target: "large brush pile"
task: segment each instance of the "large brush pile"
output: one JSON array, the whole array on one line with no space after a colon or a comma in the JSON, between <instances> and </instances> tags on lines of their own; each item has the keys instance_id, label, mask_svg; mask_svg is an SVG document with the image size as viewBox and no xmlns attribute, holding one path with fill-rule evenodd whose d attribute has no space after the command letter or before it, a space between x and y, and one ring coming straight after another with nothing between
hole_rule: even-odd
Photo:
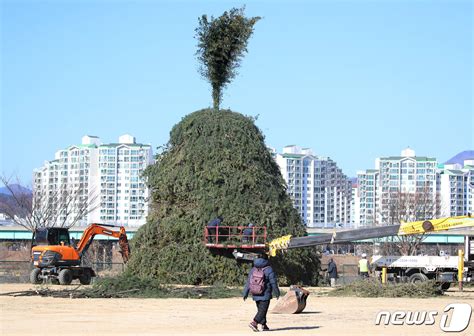
<instances>
[{"instance_id":1,"label":"large brush pile","mask_svg":"<svg viewBox=\"0 0 474 336\"><path fill-rule=\"evenodd\" d=\"M285 191L285 184L278 167L265 145L263 136L251 118L228 110L201 110L187 116L171 130L168 147L158 158L157 162L147 170L146 174L152 193L152 207L147 224L140 228L132 242L132 254L127 271L142 278L153 278L164 283L197 284L211 284L218 282L225 284L242 284L249 269L249 264L239 262L225 255L212 254L203 244L203 231L208 221L218 215L224 216L224 226L245 225L250 222L267 227L269 239L289 234L296 236L304 235L305 231L298 215ZM302 283L316 285L318 280L319 261L314 250L297 250L271 260L282 283Z\"/></svg>"}]
</instances>

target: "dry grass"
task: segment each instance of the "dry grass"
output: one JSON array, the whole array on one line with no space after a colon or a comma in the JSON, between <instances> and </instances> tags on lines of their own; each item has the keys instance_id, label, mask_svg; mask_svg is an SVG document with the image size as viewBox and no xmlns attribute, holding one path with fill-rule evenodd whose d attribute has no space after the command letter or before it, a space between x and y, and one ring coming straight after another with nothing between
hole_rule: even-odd
<instances>
[{"instance_id":1,"label":"dry grass","mask_svg":"<svg viewBox=\"0 0 474 336\"><path fill-rule=\"evenodd\" d=\"M360 280L336 289L328 294L328 296L344 296L367 297L387 297L394 298L399 297L422 298L434 297L443 295L443 293L435 282L429 281L415 284L409 283L404 283L392 284L394 283L382 284L378 281L368 280Z\"/></svg>"},{"instance_id":2,"label":"dry grass","mask_svg":"<svg viewBox=\"0 0 474 336\"><path fill-rule=\"evenodd\" d=\"M213 299L237 297L241 296L242 288L227 287L219 283L209 286L184 286L164 285L153 279L144 279L133 276L122 275L117 277L103 278L94 283L92 287L81 290L84 297L95 298L121 298L125 297L144 298L192 298L196 299L201 298Z\"/></svg>"}]
</instances>

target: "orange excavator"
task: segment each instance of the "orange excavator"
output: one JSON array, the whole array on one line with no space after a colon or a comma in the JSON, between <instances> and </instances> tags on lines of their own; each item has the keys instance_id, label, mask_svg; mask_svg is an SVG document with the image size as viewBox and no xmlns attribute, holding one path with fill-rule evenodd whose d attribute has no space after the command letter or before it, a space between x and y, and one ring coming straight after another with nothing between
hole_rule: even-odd
<instances>
[{"instance_id":1,"label":"orange excavator","mask_svg":"<svg viewBox=\"0 0 474 336\"><path fill-rule=\"evenodd\" d=\"M75 279L79 279L80 283L86 285L90 284L92 277L97 276L91 267L85 267L81 266L82 257L88 249L96 235L105 235L117 238L119 239L119 245L124 263L128 261L130 254L130 250L126 233L125 228L117 226L105 224L91 224L85 229L83 234L77 245L70 238L69 232L67 228L58 228L56 227L36 229L33 234L32 253L31 255L34 267L30 274L30 281L33 285L42 283L44 279L50 279L54 283L58 283L62 285L68 285ZM119 227L119 231L112 230L113 227Z\"/></svg>"}]
</instances>

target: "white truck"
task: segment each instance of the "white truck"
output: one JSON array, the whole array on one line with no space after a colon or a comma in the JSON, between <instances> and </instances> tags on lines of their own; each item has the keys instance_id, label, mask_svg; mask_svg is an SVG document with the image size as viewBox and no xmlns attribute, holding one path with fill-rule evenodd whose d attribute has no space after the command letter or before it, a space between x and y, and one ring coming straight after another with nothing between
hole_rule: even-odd
<instances>
[{"instance_id":1,"label":"white truck","mask_svg":"<svg viewBox=\"0 0 474 336\"><path fill-rule=\"evenodd\" d=\"M459 256L388 256L374 255L371 259L371 268L377 273L381 273L383 267L387 267L387 280L398 282L410 282L415 283L429 280L433 280L440 283L442 289L446 290L450 287L451 283L458 281L458 274ZM474 252L474 237L470 236L465 236L465 256L463 262L463 282L469 282L473 280Z\"/></svg>"},{"instance_id":2,"label":"white truck","mask_svg":"<svg viewBox=\"0 0 474 336\"><path fill-rule=\"evenodd\" d=\"M387 280L398 282L410 282L415 283L430 280L434 280L440 283L443 290L448 290L452 282L457 282L458 264L459 256L380 256L374 255L371 260L372 269L376 272L381 272L383 267L387 267ZM463 273L467 275L469 270L466 266ZM464 280L470 282L470 278Z\"/></svg>"}]
</instances>

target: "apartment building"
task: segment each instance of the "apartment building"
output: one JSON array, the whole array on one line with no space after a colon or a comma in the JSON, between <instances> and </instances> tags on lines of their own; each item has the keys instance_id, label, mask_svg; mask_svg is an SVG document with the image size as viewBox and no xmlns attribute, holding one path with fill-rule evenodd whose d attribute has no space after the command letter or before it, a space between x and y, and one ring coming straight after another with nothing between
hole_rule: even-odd
<instances>
[{"instance_id":1,"label":"apartment building","mask_svg":"<svg viewBox=\"0 0 474 336\"><path fill-rule=\"evenodd\" d=\"M415 151L409 147L402 151L400 156L381 157L376 159L375 168L358 172L358 194L360 198L359 223L363 226L396 224L401 220L415 220L419 217L437 217L439 213L439 187L437 179L437 162L436 158L415 155Z\"/></svg>"},{"instance_id":2,"label":"apartment building","mask_svg":"<svg viewBox=\"0 0 474 336\"><path fill-rule=\"evenodd\" d=\"M152 145L137 143L135 137L127 134L119 137L118 143L103 144L99 137L87 135L82 138L81 144L71 146L56 152L54 160L48 161L41 168L34 170L34 200L44 203L44 208L48 206L61 209L55 219L58 225L69 225L76 220L78 225L87 225L93 222L130 226L138 226L145 223L148 212L148 200L149 192L141 175L145 168L153 162ZM87 210L83 211L86 204Z\"/></svg>"},{"instance_id":3,"label":"apartment building","mask_svg":"<svg viewBox=\"0 0 474 336\"><path fill-rule=\"evenodd\" d=\"M293 201L294 207L298 210L305 225L309 227L332 227L338 225L344 225L350 223L351 190L351 181L342 172L335 162L328 157L319 156L314 154L311 149L291 145L283 148L283 153L275 155L276 161L287 184L287 191Z\"/></svg>"},{"instance_id":4,"label":"apartment building","mask_svg":"<svg viewBox=\"0 0 474 336\"><path fill-rule=\"evenodd\" d=\"M465 151L456 156L461 156L461 160L450 160L443 164L439 165L438 170L438 176L440 189L441 209L441 216L444 217L465 215L469 213L473 214L474 206L474 151Z\"/></svg>"},{"instance_id":5,"label":"apartment building","mask_svg":"<svg viewBox=\"0 0 474 336\"><path fill-rule=\"evenodd\" d=\"M360 227L360 220L359 222L360 214L360 198L358 190L358 186L357 181L353 181L352 184L351 196L350 217L351 227L355 228L356 229Z\"/></svg>"},{"instance_id":6,"label":"apartment building","mask_svg":"<svg viewBox=\"0 0 474 336\"><path fill-rule=\"evenodd\" d=\"M375 169L369 169L367 170L358 172L357 175L358 180L357 185L354 191L357 202L354 203L354 215L359 215L353 219L354 226L371 226L375 224L377 220L378 209L379 203L377 198L378 190L379 171Z\"/></svg>"}]
</instances>

